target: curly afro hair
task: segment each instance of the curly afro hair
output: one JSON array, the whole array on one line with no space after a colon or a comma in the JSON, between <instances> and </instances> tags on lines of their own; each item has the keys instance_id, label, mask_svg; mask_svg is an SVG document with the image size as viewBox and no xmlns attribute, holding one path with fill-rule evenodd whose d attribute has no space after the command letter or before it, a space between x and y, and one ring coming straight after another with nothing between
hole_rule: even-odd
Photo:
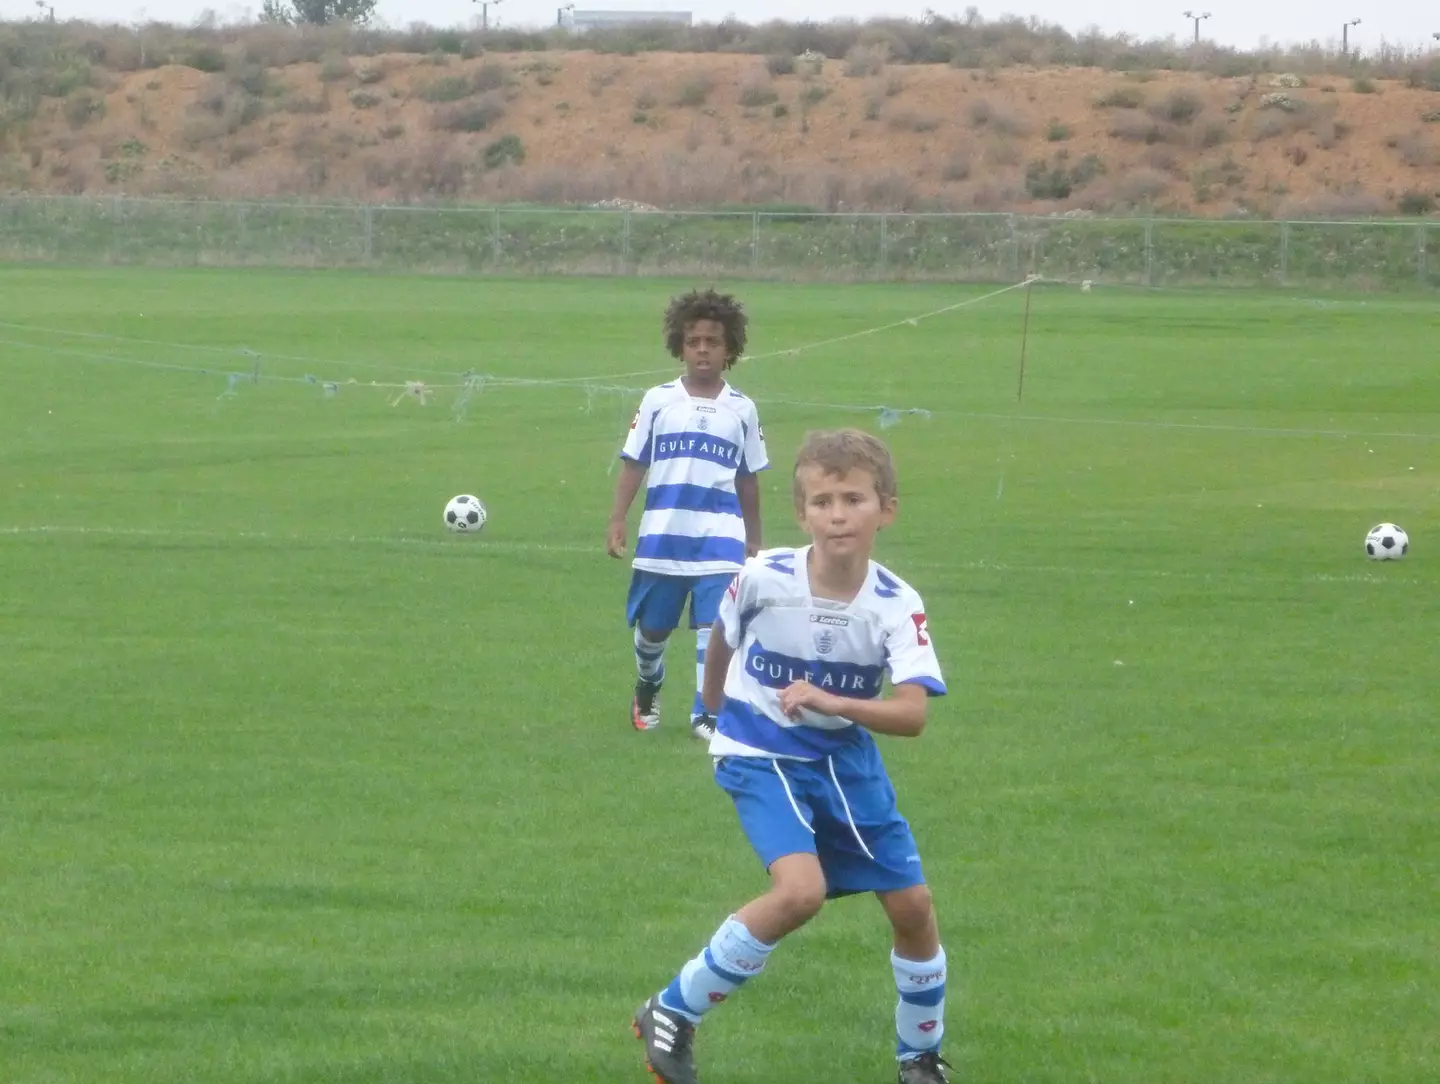
<instances>
[{"instance_id":1,"label":"curly afro hair","mask_svg":"<svg viewBox=\"0 0 1440 1084\"><path fill-rule=\"evenodd\" d=\"M663 329L667 349L674 358L681 357L686 330L698 320L712 320L721 324L725 337L727 355L726 369L733 367L744 353L747 339L748 318L741 304L733 296L719 293L713 289L697 290L672 299L664 314Z\"/></svg>"}]
</instances>

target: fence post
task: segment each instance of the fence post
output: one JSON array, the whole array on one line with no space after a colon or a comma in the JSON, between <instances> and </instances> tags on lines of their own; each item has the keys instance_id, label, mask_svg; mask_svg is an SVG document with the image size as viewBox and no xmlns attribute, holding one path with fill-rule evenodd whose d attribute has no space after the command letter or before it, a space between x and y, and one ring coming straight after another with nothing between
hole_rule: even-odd
<instances>
[{"instance_id":1,"label":"fence post","mask_svg":"<svg viewBox=\"0 0 1440 1084\"><path fill-rule=\"evenodd\" d=\"M1279 280L1280 285L1285 286L1288 281L1288 273L1290 230L1290 221L1281 221L1280 226Z\"/></svg>"},{"instance_id":2,"label":"fence post","mask_svg":"<svg viewBox=\"0 0 1440 1084\"><path fill-rule=\"evenodd\" d=\"M626 272L634 273L632 262L632 210L628 206L623 209L622 232L622 266Z\"/></svg>"},{"instance_id":3,"label":"fence post","mask_svg":"<svg viewBox=\"0 0 1440 1084\"><path fill-rule=\"evenodd\" d=\"M751 266L752 273L758 273L760 268L760 212L752 212Z\"/></svg>"},{"instance_id":4,"label":"fence post","mask_svg":"<svg viewBox=\"0 0 1440 1084\"><path fill-rule=\"evenodd\" d=\"M124 197L118 194L113 197L111 213L112 217L112 226L110 242L110 263L116 262L119 237L121 226L121 211Z\"/></svg>"},{"instance_id":5,"label":"fence post","mask_svg":"<svg viewBox=\"0 0 1440 1084\"><path fill-rule=\"evenodd\" d=\"M1419 284L1423 287L1428 284L1428 265L1427 242L1428 225L1422 222L1417 225L1417 277Z\"/></svg>"},{"instance_id":6,"label":"fence post","mask_svg":"<svg viewBox=\"0 0 1440 1084\"><path fill-rule=\"evenodd\" d=\"M1012 212L1008 217L1010 240L1010 272L1009 281L1014 282L1019 281L1020 267L1019 234L1017 216Z\"/></svg>"},{"instance_id":7,"label":"fence post","mask_svg":"<svg viewBox=\"0 0 1440 1084\"><path fill-rule=\"evenodd\" d=\"M880 216L879 263L879 277L884 280L887 276L888 264L888 214L882 212Z\"/></svg>"},{"instance_id":8,"label":"fence post","mask_svg":"<svg viewBox=\"0 0 1440 1084\"><path fill-rule=\"evenodd\" d=\"M500 270L502 254L500 216L500 210L498 206L492 208L491 221L492 270Z\"/></svg>"},{"instance_id":9,"label":"fence post","mask_svg":"<svg viewBox=\"0 0 1440 1084\"><path fill-rule=\"evenodd\" d=\"M1154 270L1153 266L1154 256L1153 236L1154 226L1154 218L1147 218L1144 231L1144 285L1148 288L1154 286Z\"/></svg>"},{"instance_id":10,"label":"fence post","mask_svg":"<svg viewBox=\"0 0 1440 1084\"><path fill-rule=\"evenodd\" d=\"M363 231L363 260L366 266L374 265L374 231L373 206L367 204L364 208L362 221Z\"/></svg>"}]
</instances>

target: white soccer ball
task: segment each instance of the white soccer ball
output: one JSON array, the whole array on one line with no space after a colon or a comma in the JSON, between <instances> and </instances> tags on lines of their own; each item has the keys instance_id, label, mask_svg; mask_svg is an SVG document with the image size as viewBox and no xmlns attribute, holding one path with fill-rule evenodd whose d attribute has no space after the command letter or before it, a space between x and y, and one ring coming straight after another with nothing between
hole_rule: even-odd
<instances>
[{"instance_id":1,"label":"white soccer ball","mask_svg":"<svg viewBox=\"0 0 1440 1084\"><path fill-rule=\"evenodd\" d=\"M1408 551L1409 543L1408 535L1403 529L1393 523L1382 523L1372 528L1368 533L1365 540L1365 551L1368 557L1375 560L1398 560L1404 557Z\"/></svg>"},{"instance_id":2,"label":"white soccer ball","mask_svg":"<svg viewBox=\"0 0 1440 1084\"><path fill-rule=\"evenodd\" d=\"M487 512L483 503L474 495L462 494L454 497L446 504L444 512L444 522L447 528L453 531L474 533L479 531L485 526L487 519Z\"/></svg>"}]
</instances>

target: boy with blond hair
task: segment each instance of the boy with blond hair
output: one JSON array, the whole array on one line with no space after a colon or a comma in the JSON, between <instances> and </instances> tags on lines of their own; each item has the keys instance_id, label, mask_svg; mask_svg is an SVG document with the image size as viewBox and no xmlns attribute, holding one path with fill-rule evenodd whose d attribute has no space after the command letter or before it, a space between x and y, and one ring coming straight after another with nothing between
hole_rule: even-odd
<instances>
[{"instance_id":1,"label":"boy with blond hair","mask_svg":"<svg viewBox=\"0 0 1440 1084\"><path fill-rule=\"evenodd\" d=\"M707 1012L764 969L778 942L814 917L828 898L874 891L893 928L892 968L897 988L896 1047L899 1084L949 1084L948 1065L940 1056L946 983L946 960L917 848L871 734L917 737L924 729L928 699L946 692L920 595L871 557L877 532L893 523L897 508L896 472L890 452L880 440L856 429L808 433L796 461L793 486L798 519L812 542L804 547L765 550L746 562L722 599L705 668L703 702L718 715L711 746L717 782L732 796L742 827L770 877L770 889L727 918L699 954L637 1012L632 1028L646 1046L647 1066L660 1084L696 1084L693 1049L695 1029ZM891 695L880 696L887 674Z\"/></svg>"}]
</instances>

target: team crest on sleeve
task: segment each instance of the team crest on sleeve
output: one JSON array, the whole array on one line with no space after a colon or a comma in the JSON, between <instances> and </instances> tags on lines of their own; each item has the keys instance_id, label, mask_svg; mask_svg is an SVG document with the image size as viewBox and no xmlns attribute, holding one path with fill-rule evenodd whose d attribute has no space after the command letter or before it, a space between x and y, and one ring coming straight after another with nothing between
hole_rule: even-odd
<instances>
[{"instance_id":1,"label":"team crest on sleeve","mask_svg":"<svg viewBox=\"0 0 1440 1084\"><path fill-rule=\"evenodd\" d=\"M641 410L637 410L630 426L630 430L635 430L638 426L641 414Z\"/></svg>"},{"instance_id":2,"label":"team crest on sleeve","mask_svg":"<svg viewBox=\"0 0 1440 1084\"><path fill-rule=\"evenodd\" d=\"M929 646L931 641L928 630L928 624L926 615L922 612L918 612L911 615L911 620L915 626L917 641L921 646Z\"/></svg>"}]
</instances>

